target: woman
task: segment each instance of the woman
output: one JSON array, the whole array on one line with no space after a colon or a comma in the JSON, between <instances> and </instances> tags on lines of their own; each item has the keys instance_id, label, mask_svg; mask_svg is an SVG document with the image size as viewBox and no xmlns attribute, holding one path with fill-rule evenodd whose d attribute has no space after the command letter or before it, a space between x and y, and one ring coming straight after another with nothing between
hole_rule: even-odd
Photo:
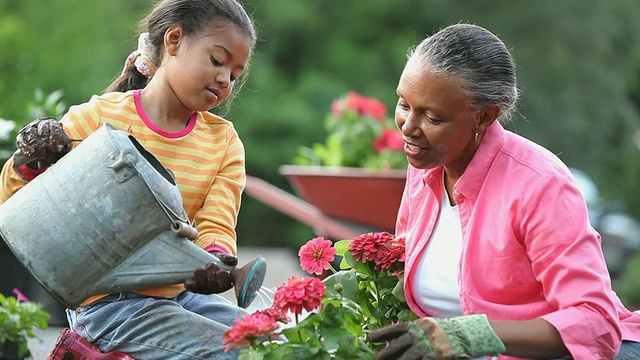
<instances>
[{"instance_id":1,"label":"woman","mask_svg":"<svg viewBox=\"0 0 640 360\"><path fill-rule=\"evenodd\" d=\"M612 290L598 235L589 223L585 201L567 167L553 154L536 144L503 129L500 122L508 119L515 107L518 95L514 60L502 41L486 29L475 25L457 24L446 28L427 38L411 51L397 88L399 98L395 118L405 140L405 152L409 161L406 186L396 225L396 236L406 238L405 291L408 303L422 319L409 324L397 324L371 333L369 339L375 342L389 341L389 345L377 355L376 359L451 359L490 356L501 359L527 358L622 359L640 358L640 315L626 309Z\"/></svg>"}]
</instances>

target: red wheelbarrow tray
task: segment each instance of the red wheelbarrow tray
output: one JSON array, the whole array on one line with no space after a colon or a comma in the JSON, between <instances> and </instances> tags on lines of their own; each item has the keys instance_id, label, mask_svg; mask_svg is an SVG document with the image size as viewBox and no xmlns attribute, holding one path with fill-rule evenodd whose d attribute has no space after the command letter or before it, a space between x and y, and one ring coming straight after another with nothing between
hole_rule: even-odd
<instances>
[{"instance_id":1,"label":"red wheelbarrow tray","mask_svg":"<svg viewBox=\"0 0 640 360\"><path fill-rule=\"evenodd\" d=\"M260 179L249 176L246 190L249 195L266 204L312 227L320 235L339 239L352 238L362 233L361 228L367 228L376 231L394 231L395 223L406 179L406 170L375 170L360 168L313 166L291 165L282 165L279 169L280 173L287 178L299 198Z\"/></svg>"}]
</instances>

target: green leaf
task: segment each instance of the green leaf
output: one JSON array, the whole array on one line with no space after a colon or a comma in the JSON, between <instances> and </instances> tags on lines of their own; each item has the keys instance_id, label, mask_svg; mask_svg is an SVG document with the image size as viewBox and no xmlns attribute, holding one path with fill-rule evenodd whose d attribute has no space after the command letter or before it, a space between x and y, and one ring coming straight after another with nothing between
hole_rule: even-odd
<instances>
[{"instance_id":1,"label":"green leaf","mask_svg":"<svg viewBox=\"0 0 640 360\"><path fill-rule=\"evenodd\" d=\"M404 292L404 278L402 275L393 289L392 293L397 299L403 302L406 302L406 298Z\"/></svg>"},{"instance_id":2,"label":"green leaf","mask_svg":"<svg viewBox=\"0 0 640 360\"><path fill-rule=\"evenodd\" d=\"M261 360L265 359L265 353L262 351L258 351L254 349L250 348L244 348L238 358L238 360Z\"/></svg>"},{"instance_id":3,"label":"green leaf","mask_svg":"<svg viewBox=\"0 0 640 360\"><path fill-rule=\"evenodd\" d=\"M352 241L351 239L347 239L343 240L337 241L334 244L334 248L337 250L336 254L344 257L348 250L347 249L349 245ZM342 267L342 263L341 265L341 269L345 269Z\"/></svg>"},{"instance_id":4,"label":"green leaf","mask_svg":"<svg viewBox=\"0 0 640 360\"><path fill-rule=\"evenodd\" d=\"M357 302L359 299L359 285L356 276L356 272L348 270L343 270L329 276L323 280L328 293L339 298L343 296Z\"/></svg>"}]
</instances>

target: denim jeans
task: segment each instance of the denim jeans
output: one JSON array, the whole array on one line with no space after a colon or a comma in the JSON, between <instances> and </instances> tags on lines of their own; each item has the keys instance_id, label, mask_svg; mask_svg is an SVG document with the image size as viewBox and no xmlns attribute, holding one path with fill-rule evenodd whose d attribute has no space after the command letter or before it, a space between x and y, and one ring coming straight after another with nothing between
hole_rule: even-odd
<instances>
[{"instance_id":1,"label":"denim jeans","mask_svg":"<svg viewBox=\"0 0 640 360\"><path fill-rule=\"evenodd\" d=\"M245 315L247 311L238 307L219 295L203 295L186 291L172 299L157 298L131 293L112 294L91 304L66 311L71 329L96 345L101 351L106 352L117 350L127 353L139 359L151 359L156 360L169 359L182 360L237 359L240 353L235 348L226 353L222 344L224 332L231 326L236 325L234 320Z\"/></svg>"},{"instance_id":2,"label":"denim jeans","mask_svg":"<svg viewBox=\"0 0 640 360\"><path fill-rule=\"evenodd\" d=\"M640 343L638 342L627 341L623 341L622 345L618 354L613 360L629 360L640 359Z\"/></svg>"},{"instance_id":3,"label":"denim jeans","mask_svg":"<svg viewBox=\"0 0 640 360\"><path fill-rule=\"evenodd\" d=\"M636 342L628 341L623 341L621 347L617 356L613 360L636 360L640 359L640 343ZM561 358L556 360L562 360Z\"/></svg>"}]
</instances>

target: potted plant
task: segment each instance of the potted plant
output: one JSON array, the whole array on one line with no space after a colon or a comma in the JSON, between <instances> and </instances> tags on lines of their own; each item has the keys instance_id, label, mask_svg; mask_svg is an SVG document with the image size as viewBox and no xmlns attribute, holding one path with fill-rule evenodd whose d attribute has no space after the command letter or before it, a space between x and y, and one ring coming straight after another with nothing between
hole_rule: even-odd
<instances>
[{"instance_id":1,"label":"potted plant","mask_svg":"<svg viewBox=\"0 0 640 360\"><path fill-rule=\"evenodd\" d=\"M0 359L12 360L27 359L30 355L30 351L28 347L28 339L38 337L34 332L35 327L43 330L47 328L47 320L50 315L42 309L42 304L30 301L23 296L18 290L14 290L15 296L6 297L0 293Z\"/></svg>"},{"instance_id":2,"label":"potted plant","mask_svg":"<svg viewBox=\"0 0 640 360\"><path fill-rule=\"evenodd\" d=\"M301 147L293 161L294 165L284 165L279 168L280 173L287 177L295 191L305 200L318 208L326 215L377 230L393 230L404 186L407 161L403 149L404 143L402 135L391 118L387 116L386 106L377 99L366 97L354 92L349 92L345 96L335 99L324 123L328 134L325 142Z\"/></svg>"},{"instance_id":3,"label":"potted plant","mask_svg":"<svg viewBox=\"0 0 640 360\"><path fill-rule=\"evenodd\" d=\"M408 306L403 291L403 278L405 246L404 240L386 232L364 233L351 239L342 240L335 243L322 237L316 237L301 247L299 253L301 268L311 274L320 275L325 270L331 270L334 274L322 280L317 277L293 276L276 289L271 308L256 311L236 321L236 325L225 332L224 341L228 349L235 347L241 348L240 360L313 359L373 359L374 353L384 345L367 342L367 334L376 329L401 321L411 321L418 318ZM331 264L335 256L342 257L340 271L336 271Z\"/></svg>"}]
</instances>

